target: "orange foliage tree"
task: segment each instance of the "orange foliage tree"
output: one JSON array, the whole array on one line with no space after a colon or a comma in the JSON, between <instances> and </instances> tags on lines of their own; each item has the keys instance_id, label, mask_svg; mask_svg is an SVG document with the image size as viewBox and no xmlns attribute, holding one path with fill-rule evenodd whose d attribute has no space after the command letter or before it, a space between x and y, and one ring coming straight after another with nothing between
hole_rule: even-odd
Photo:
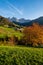
<instances>
[{"instance_id":1,"label":"orange foliage tree","mask_svg":"<svg viewBox=\"0 0 43 65\"><path fill-rule=\"evenodd\" d=\"M24 40L25 41L25 45L38 46L42 46L43 44L43 27L38 24L34 23L32 24L34 25L27 27L25 27L23 32L24 34L22 41Z\"/></svg>"}]
</instances>

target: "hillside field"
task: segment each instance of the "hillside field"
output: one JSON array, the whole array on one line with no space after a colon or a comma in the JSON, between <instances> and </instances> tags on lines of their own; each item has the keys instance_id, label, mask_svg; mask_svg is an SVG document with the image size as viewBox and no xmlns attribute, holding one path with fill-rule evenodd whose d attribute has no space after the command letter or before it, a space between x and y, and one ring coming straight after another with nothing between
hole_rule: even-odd
<instances>
[{"instance_id":1,"label":"hillside field","mask_svg":"<svg viewBox=\"0 0 43 65\"><path fill-rule=\"evenodd\" d=\"M22 47L18 46L0 46L0 65L43 65L43 48L35 48L31 47L33 48L29 47L31 48L27 47L24 47L20 46Z\"/></svg>"},{"instance_id":2,"label":"hillside field","mask_svg":"<svg viewBox=\"0 0 43 65\"><path fill-rule=\"evenodd\" d=\"M9 37L15 36L19 38L20 40L20 38L22 35L23 34L18 31L14 31L16 30L13 28L11 28L0 26L0 38L3 38L7 35Z\"/></svg>"}]
</instances>

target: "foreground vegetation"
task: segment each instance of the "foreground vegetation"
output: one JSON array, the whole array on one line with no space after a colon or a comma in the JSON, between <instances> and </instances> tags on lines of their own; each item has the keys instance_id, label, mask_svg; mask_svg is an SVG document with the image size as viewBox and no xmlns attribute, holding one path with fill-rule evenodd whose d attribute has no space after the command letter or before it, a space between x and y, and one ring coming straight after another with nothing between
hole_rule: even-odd
<instances>
[{"instance_id":1,"label":"foreground vegetation","mask_svg":"<svg viewBox=\"0 0 43 65\"><path fill-rule=\"evenodd\" d=\"M35 23L32 26L29 26L29 27L24 27L21 29L21 27L20 26L16 26L14 23L8 21L8 19L2 17L0 17L0 65L43 65L43 48L33 48L33 47L43 47L43 26L41 26L38 24ZM28 47L23 47L22 45L24 45L24 46L28 46ZM16 46L16 45L20 45L20 46ZM22 46L22 47L21 47ZM30 47L30 48L29 47ZM32 48L31 48L32 47Z\"/></svg>"},{"instance_id":2,"label":"foreground vegetation","mask_svg":"<svg viewBox=\"0 0 43 65\"><path fill-rule=\"evenodd\" d=\"M43 65L43 49L41 48L32 48L22 47L14 46L15 47L8 46L10 47L6 46L0 46L0 65Z\"/></svg>"}]
</instances>

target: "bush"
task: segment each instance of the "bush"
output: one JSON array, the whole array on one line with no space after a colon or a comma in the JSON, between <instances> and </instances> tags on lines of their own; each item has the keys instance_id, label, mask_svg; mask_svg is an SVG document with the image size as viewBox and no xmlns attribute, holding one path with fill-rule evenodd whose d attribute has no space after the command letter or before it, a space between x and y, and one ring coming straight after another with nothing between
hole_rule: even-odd
<instances>
[{"instance_id":1,"label":"bush","mask_svg":"<svg viewBox=\"0 0 43 65\"><path fill-rule=\"evenodd\" d=\"M5 36L5 37L0 38L0 45L3 45L1 44L6 45L8 45L6 46L11 45L12 46L13 44L13 46L16 45L17 45L18 41L18 37L13 36L9 37L6 35Z\"/></svg>"},{"instance_id":2,"label":"bush","mask_svg":"<svg viewBox=\"0 0 43 65\"><path fill-rule=\"evenodd\" d=\"M22 39L22 43L24 41L25 43L24 43L25 45L33 46L36 47L36 46L42 46L43 45L43 27L38 24L35 24L35 23L32 26L26 27L24 29L23 33L24 33L24 35ZM22 44L23 44L23 43Z\"/></svg>"}]
</instances>

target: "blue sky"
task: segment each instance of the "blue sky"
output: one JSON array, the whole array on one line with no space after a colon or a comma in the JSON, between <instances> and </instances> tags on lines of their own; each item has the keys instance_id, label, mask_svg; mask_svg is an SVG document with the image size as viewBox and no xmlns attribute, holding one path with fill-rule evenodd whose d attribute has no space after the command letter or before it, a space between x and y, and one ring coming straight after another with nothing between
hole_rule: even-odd
<instances>
[{"instance_id":1,"label":"blue sky","mask_svg":"<svg viewBox=\"0 0 43 65\"><path fill-rule=\"evenodd\" d=\"M6 17L14 17L12 16L19 18L34 19L38 17L43 16L43 0L0 0L0 15Z\"/></svg>"}]
</instances>

